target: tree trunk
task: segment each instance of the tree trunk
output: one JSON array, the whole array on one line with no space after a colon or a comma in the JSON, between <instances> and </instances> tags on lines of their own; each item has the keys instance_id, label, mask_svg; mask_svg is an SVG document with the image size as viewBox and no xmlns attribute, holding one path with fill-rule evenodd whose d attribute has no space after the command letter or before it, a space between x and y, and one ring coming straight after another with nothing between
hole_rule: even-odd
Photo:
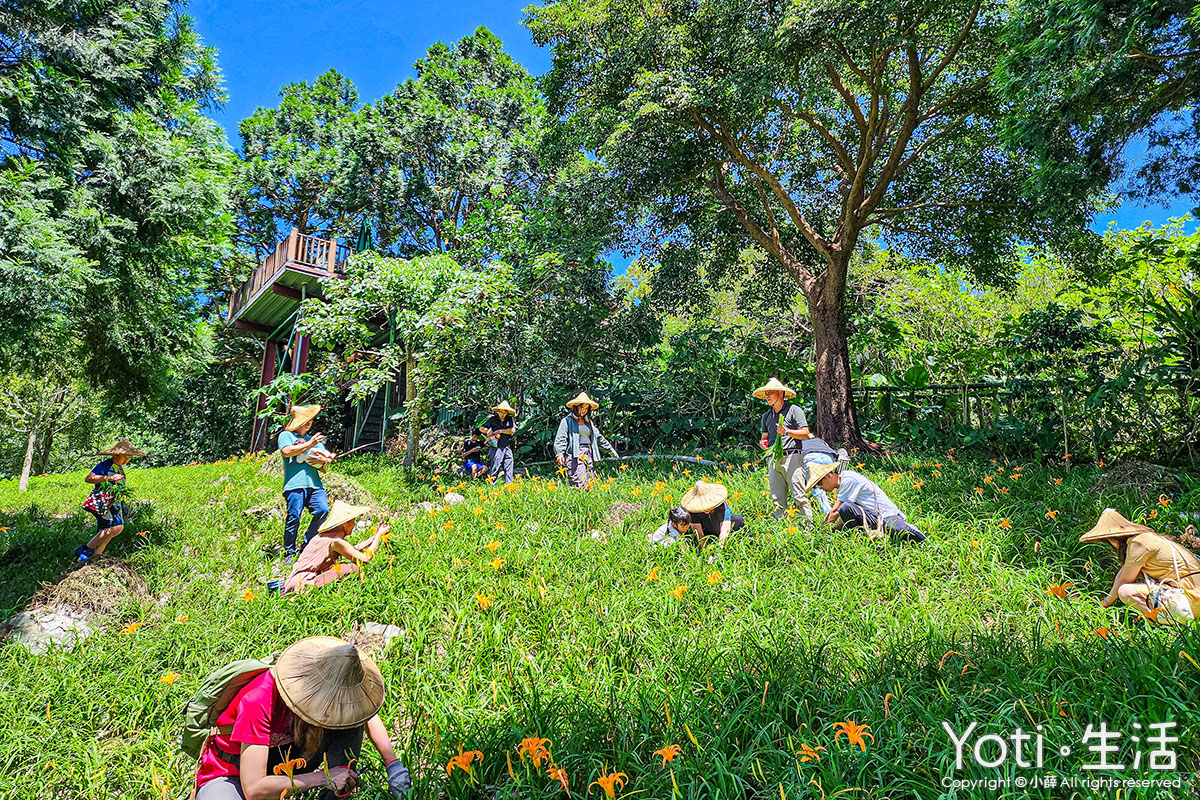
<instances>
[{"instance_id":1,"label":"tree trunk","mask_svg":"<svg viewBox=\"0 0 1200 800\"><path fill-rule=\"evenodd\" d=\"M416 364L416 358L409 353L406 363L405 375L406 391L406 412L409 418L409 430L406 445L406 450L402 463L403 467L410 467L414 465L420 449L421 421L422 408L418 396L418 388L414 375Z\"/></svg>"},{"instance_id":2,"label":"tree trunk","mask_svg":"<svg viewBox=\"0 0 1200 800\"><path fill-rule=\"evenodd\" d=\"M860 432L851 386L851 368L845 324L844 292L835 285L822 281L807 299L814 332L816 363L816 433L830 445L877 451L878 446L865 440Z\"/></svg>"},{"instance_id":3,"label":"tree trunk","mask_svg":"<svg viewBox=\"0 0 1200 800\"><path fill-rule=\"evenodd\" d=\"M31 424L27 439L27 443L19 485L19 492L25 492L28 490L32 461L36 443L37 435L37 428L36 424Z\"/></svg>"}]
</instances>

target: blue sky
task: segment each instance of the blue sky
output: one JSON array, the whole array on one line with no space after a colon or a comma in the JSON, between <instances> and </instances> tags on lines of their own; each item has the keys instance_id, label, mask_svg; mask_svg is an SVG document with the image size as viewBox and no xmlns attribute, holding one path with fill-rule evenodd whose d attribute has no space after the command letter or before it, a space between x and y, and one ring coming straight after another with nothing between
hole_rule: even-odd
<instances>
[{"instance_id":1,"label":"blue sky","mask_svg":"<svg viewBox=\"0 0 1200 800\"><path fill-rule=\"evenodd\" d=\"M373 101L413 74L412 65L433 42L457 40L484 25L503 41L506 49L535 76L550 69L549 52L535 46L521 22L523 8L532 2L457 0L385 3L369 0L244 0L234 3L211 0L194 0L188 7L204 40L217 48L229 98L226 107L212 115L225 129L231 144L238 145L237 123L261 106L276 106L279 88L290 82L309 81L332 66L356 83L363 101ZM1096 220L1096 227L1103 230L1111 220L1126 228L1134 228L1148 220L1158 224L1189 211L1190 203L1179 202L1165 208L1127 203L1115 213Z\"/></svg>"}]
</instances>

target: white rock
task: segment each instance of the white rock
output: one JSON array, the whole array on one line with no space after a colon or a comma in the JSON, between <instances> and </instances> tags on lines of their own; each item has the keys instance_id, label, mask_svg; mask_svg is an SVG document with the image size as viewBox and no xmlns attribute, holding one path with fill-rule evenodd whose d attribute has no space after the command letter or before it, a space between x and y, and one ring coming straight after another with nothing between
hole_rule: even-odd
<instances>
[{"instance_id":1,"label":"white rock","mask_svg":"<svg viewBox=\"0 0 1200 800\"><path fill-rule=\"evenodd\" d=\"M466 502L466 498L460 494L451 492L446 494L443 499L446 504L453 505L461 504Z\"/></svg>"}]
</instances>

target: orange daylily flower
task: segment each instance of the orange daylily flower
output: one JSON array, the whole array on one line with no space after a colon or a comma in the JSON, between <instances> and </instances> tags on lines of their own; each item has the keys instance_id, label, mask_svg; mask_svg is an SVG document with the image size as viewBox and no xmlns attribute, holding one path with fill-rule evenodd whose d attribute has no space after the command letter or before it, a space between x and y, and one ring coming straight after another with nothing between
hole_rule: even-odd
<instances>
[{"instance_id":1,"label":"orange daylily flower","mask_svg":"<svg viewBox=\"0 0 1200 800\"><path fill-rule=\"evenodd\" d=\"M502 546L502 544L500 541L492 540L486 547L493 556L498 548Z\"/></svg>"},{"instance_id":2,"label":"orange daylily flower","mask_svg":"<svg viewBox=\"0 0 1200 800\"><path fill-rule=\"evenodd\" d=\"M495 570L499 571L506 562L506 560L498 557L487 563Z\"/></svg>"},{"instance_id":3,"label":"orange daylily flower","mask_svg":"<svg viewBox=\"0 0 1200 800\"><path fill-rule=\"evenodd\" d=\"M473 509L473 514L477 516L484 514L484 510L482 507L478 506Z\"/></svg>"},{"instance_id":4,"label":"orange daylily flower","mask_svg":"<svg viewBox=\"0 0 1200 800\"><path fill-rule=\"evenodd\" d=\"M722 573L718 570L714 570L707 575L707 582L711 585L715 584L720 583L723 577Z\"/></svg>"},{"instance_id":5,"label":"orange daylily flower","mask_svg":"<svg viewBox=\"0 0 1200 800\"><path fill-rule=\"evenodd\" d=\"M885 720L889 718L890 714L889 703L890 699L894 696L892 693L887 693L884 698Z\"/></svg>"},{"instance_id":6,"label":"orange daylily flower","mask_svg":"<svg viewBox=\"0 0 1200 800\"><path fill-rule=\"evenodd\" d=\"M257 599L258 595L248 589L241 595L241 600L244 602L251 602L256 599Z\"/></svg>"},{"instance_id":7,"label":"orange daylily flower","mask_svg":"<svg viewBox=\"0 0 1200 800\"><path fill-rule=\"evenodd\" d=\"M855 470L860 470L864 469L866 465L865 464L864 462L857 462L855 466Z\"/></svg>"},{"instance_id":8,"label":"orange daylily flower","mask_svg":"<svg viewBox=\"0 0 1200 800\"><path fill-rule=\"evenodd\" d=\"M1164 494L1160 494L1158 504L1164 508L1169 506L1173 501Z\"/></svg>"},{"instance_id":9,"label":"orange daylily flower","mask_svg":"<svg viewBox=\"0 0 1200 800\"><path fill-rule=\"evenodd\" d=\"M794 535L799 533L799 529L795 526L789 526L786 530L787 534Z\"/></svg>"},{"instance_id":10,"label":"orange daylily flower","mask_svg":"<svg viewBox=\"0 0 1200 800\"><path fill-rule=\"evenodd\" d=\"M1113 633L1110 629L1106 627L1100 627L1093 631L1093 635L1094 635L1100 638L1107 638Z\"/></svg>"},{"instance_id":11,"label":"orange daylily flower","mask_svg":"<svg viewBox=\"0 0 1200 800\"><path fill-rule=\"evenodd\" d=\"M1154 623L1158 623L1158 617L1165 609L1160 607L1151 609L1146 613L1142 614L1143 618L1147 619Z\"/></svg>"},{"instance_id":12,"label":"orange daylily flower","mask_svg":"<svg viewBox=\"0 0 1200 800\"><path fill-rule=\"evenodd\" d=\"M592 782L588 787L588 794L593 786L600 786L609 799L615 798L616 789L621 789L627 781L628 777L624 772L614 772L601 775L597 780Z\"/></svg>"},{"instance_id":13,"label":"orange daylily flower","mask_svg":"<svg viewBox=\"0 0 1200 800\"><path fill-rule=\"evenodd\" d=\"M681 601L684 593L689 587L686 585L678 585L668 593L674 595L677 599Z\"/></svg>"},{"instance_id":14,"label":"orange daylily flower","mask_svg":"<svg viewBox=\"0 0 1200 800\"><path fill-rule=\"evenodd\" d=\"M291 779L296 769L304 769L307 765L305 758L297 758L288 760L274 767L273 772L276 775L285 775Z\"/></svg>"},{"instance_id":15,"label":"orange daylily flower","mask_svg":"<svg viewBox=\"0 0 1200 800\"><path fill-rule=\"evenodd\" d=\"M5 526L1 527L0 528L0 533L6 533L9 529L9 527Z\"/></svg>"},{"instance_id":16,"label":"orange daylily flower","mask_svg":"<svg viewBox=\"0 0 1200 800\"><path fill-rule=\"evenodd\" d=\"M567 773L559 765L551 764L547 771L547 775L553 779L558 780L563 789L570 798L570 794Z\"/></svg>"},{"instance_id":17,"label":"orange daylily flower","mask_svg":"<svg viewBox=\"0 0 1200 800\"><path fill-rule=\"evenodd\" d=\"M486 595L478 592L475 597L481 609L482 610L486 610L493 605L494 595Z\"/></svg>"},{"instance_id":18,"label":"orange daylily flower","mask_svg":"<svg viewBox=\"0 0 1200 800\"><path fill-rule=\"evenodd\" d=\"M826 751L826 748L822 746L813 747L803 742L800 748L796 753L801 763L806 763L812 761L820 762L819 751Z\"/></svg>"},{"instance_id":19,"label":"orange daylily flower","mask_svg":"<svg viewBox=\"0 0 1200 800\"><path fill-rule=\"evenodd\" d=\"M901 478L901 473L895 471L888 479L889 483L895 482Z\"/></svg>"},{"instance_id":20,"label":"orange daylily flower","mask_svg":"<svg viewBox=\"0 0 1200 800\"><path fill-rule=\"evenodd\" d=\"M176 622L178 623L182 623L187 621L189 617L186 615L182 615L177 618Z\"/></svg>"},{"instance_id":21,"label":"orange daylily flower","mask_svg":"<svg viewBox=\"0 0 1200 800\"><path fill-rule=\"evenodd\" d=\"M1044 516L1046 519L1055 520L1060 511L1051 509L1048 508Z\"/></svg>"},{"instance_id":22,"label":"orange daylily flower","mask_svg":"<svg viewBox=\"0 0 1200 800\"><path fill-rule=\"evenodd\" d=\"M1010 479L1014 481L1018 480L1020 476L1019 473L1015 473L1012 475L1010 475Z\"/></svg>"},{"instance_id":23,"label":"orange daylily flower","mask_svg":"<svg viewBox=\"0 0 1200 800\"><path fill-rule=\"evenodd\" d=\"M854 719L850 719L834 724L835 738L835 744L840 736L845 735L851 746L858 745L861 751L866 751L866 739L870 739L873 745L875 741L869 725L859 724Z\"/></svg>"},{"instance_id":24,"label":"orange daylily flower","mask_svg":"<svg viewBox=\"0 0 1200 800\"><path fill-rule=\"evenodd\" d=\"M659 569L656 565L655 567L651 568L647 575L646 581L653 581L659 579Z\"/></svg>"},{"instance_id":25,"label":"orange daylily flower","mask_svg":"<svg viewBox=\"0 0 1200 800\"><path fill-rule=\"evenodd\" d=\"M1057 485L1062 485L1063 479L1064 478L1059 477L1058 478L1054 478L1054 484Z\"/></svg>"},{"instance_id":26,"label":"orange daylily flower","mask_svg":"<svg viewBox=\"0 0 1200 800\"><path fill-rule=\"evenodd\" d=\"M135 621L137 622L132 622L124 626L120 631L125 634L130 634L134 633L146 623L142 621Z\"/></svg>"},{"instance_id":27,"label":"orange daylily flower","mask_svg":"<svg viewBox=\"0 0 1200 800\"><path fill-rule=\"evenodd\" d=\"M918 490L922 488L924 484L924 480L918 480L913 483L913 489Z\"/></svg>"},{"instance_id":28,"label":"orange daylily flower","mask_svg":"<svg viewBox=\"0 0 1200 800\"><path fill-rule=\"evenodd\" d=\"M450 530L454 524L453 520L447 520L442 526L442 530Z\"/></svg>"},{"instance_id":29,"label":"orange daylily flower","mask_svg":"<svg viewBox=\"0 0 1200 800\"><path fill-rule=\"evenodd\" d=\"M1008 493L1008 488L1006 487L999 487L999 492L1002 494L1007 495Z\"/></svg>"},{"instance_id":30,"label":"orange daylily flower","mask_svg":"<svg viewBox=\"0 0 1200 800\"><path fill-rule=\"evenodd\" d=\"M474 780L471 764L474 761L482 761L483 755L480 751L468 751L464 752L460 744L458 755L451 758L446 767L447 774L451 776L453 768L457 768L467 773L470 778Z\"/></svg>"},{"instance_id":31,"label":"orange daylily flower","mask_svg":"<svg viewBox=\"0 0 1200 800\"><path fill-rule=\"evenodd\" d=\"M986 484L991 484L993 481L993 476L989 475L984 477L983 482Z\"/></svg>"},{"instance_id":32,"label":"orange daylily flower","mask_svg":"<svg viewBox=\"0 0 1200 800\"><path fill-rule=\"evenodd\" d=\"M680 755L682 749L676 744L668 744L654 752L654 755L662 756L663 762L662 767L665 768L668 763L673 762L676 757Z\"/></svg>"},{"instance_id":33,"label":"orange daylily flower","mask_svg":"<svg viewBox=\"0 0 1200 800\"><path fill-rule=\"evenodd\" d=\"M977 494L981 495L984 491L982 487L974 487L974 492Z\"/></svg>"},{"instance_id":34,"label":"orange daylily flower","mask_svg":"<svg viewBox=\"0 0 1200 800\"><path fill-rule=\"evenodd\" d=\"M937 470L936 470L931 473L933 477L941 477L941 472Z\"/></svg>"},{"instance_id":35,"label":"orange daylily flower","mask_svg":"<svg viewBox=\"0 0 1200 800\"><path fill-rule=\"evenodd\" d=\"M136 535L142 538L147 538L149 534L149 530L144 530L143 531L139 531Z\"/></svg>"},{"instance_id":36,"label":"orange daylily flower","mask_svg":"<svg viewBox=\"0 0 1200 800\"><path fill-rule=\"evenodd\" d=\"M169 686L173 684L178 678L183 677L179 674L169 670L167 673L160 677L160 682Z\"/></svg>"},{"instance_id":37,"label":"orange daylily flower","mask_svg":"<svg viewBox=\"0 0 1200 800\"><path fill-rule=\"evenodd\" d=\"M1040 541L1035 541L1034 543L1033 550L1035 554L1039 552L1040 548Z\"/></svg>"},{"instance_id":38,"label":"orange daylily flower","mask_svg":"<svg viewBox=\"0 0 1200 800\"><path fill-rule=\"evenodd\" d=\"M999 527L1006 529L1012 529L1012 524L1009 518L1003 518L998 524Z\"/></svg>"},{"instance_id":39,"label":"orange daylily flower","mask_svg":"<svg viewBox=\"0 0 1200 800\"><path fill-rule=\"evenodd\" d=\"M522 761L531 760L535 769L540 769L542 761L552 763L550 753L546 746L552 742L547 738L533 736L523 739L518 748L518 753Z\"/></svg>"},{"instance_id":40,"label":"orange daylily flower","mask_svg":"<svg viewBox=\"0 0 1200 800\"><path fill-rule=\"evenodd\" d=\"M1067 582L1059 584L1052 584L1047 588L1048 593L1058 597L1064 600L1068 599L1067 590L1071 588L1074 588L1075 584Z\"/></svg>"}]
</instances>

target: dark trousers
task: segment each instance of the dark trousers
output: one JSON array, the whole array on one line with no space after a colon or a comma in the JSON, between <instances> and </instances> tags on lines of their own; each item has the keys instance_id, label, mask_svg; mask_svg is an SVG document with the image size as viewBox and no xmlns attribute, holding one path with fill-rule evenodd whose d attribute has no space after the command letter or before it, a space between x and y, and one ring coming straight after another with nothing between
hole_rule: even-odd
<instances>
[{"instance_id":1,"label":"dark trousers","mask_svg":"<svg viewBox=\"0 0 1200 800\"><path fill-rule=\"evenodd\" d=\"M496 479L503 477L506 483L512 483L514 479L515 460L511 446L490 448L489 454L490 476Z\"/></svg>"},{"instance_id":2,"label":"dark trousers","mask_svg":"<svg viewBox=\"0 0 1200 800\"><path fill-rule=\"evenodd\" d=\"M287 507L284 534L284 549L289 556L298 553L296 545L302 512L307 508L312 516L312 518L305 535L305 545L315 536L329 514L329 501L325 488L302 488L283 492Z\"/></svg>"},{"instance_id":3,"label":"dark trousers","mask_svg":"<svg viewBox=\"0 0 1200 800\"><path fill-rule=\"evenodd\" d=\"M843 500L838 510L843 529L851 529L861 527L868 530L876 530L879 526L879 521L877 517L856 504ZM927 539L923 533L900 516L891 516L884 519L882 527L891 534L899 537L902 541L917 542L923 542Z\"/></svg>"},{"instance_id":4,"label":"dark trousers","mask_svg":"<svg viewBox=\"0 0 1200 800\"><path fill-rule=\"evenodd\" d=\"M305 769L296 771L296 775L320 770L326 763L329 769L348 766L351 760L357 762L361 749L365 726L350 729L326 731L324 741L312 758L308 759ZM245 800L241 788L240 777L214 779L199 787L195 800ZM275 767L289 760L302 757L295 745L270 747L267 774L271 775ZM221 759L236 766L240 760L240 755L230 755L217 751ZM324 789L317 796L318 800L333 800L336 796L331 789Z\"/></svg>"}]
</instances>

